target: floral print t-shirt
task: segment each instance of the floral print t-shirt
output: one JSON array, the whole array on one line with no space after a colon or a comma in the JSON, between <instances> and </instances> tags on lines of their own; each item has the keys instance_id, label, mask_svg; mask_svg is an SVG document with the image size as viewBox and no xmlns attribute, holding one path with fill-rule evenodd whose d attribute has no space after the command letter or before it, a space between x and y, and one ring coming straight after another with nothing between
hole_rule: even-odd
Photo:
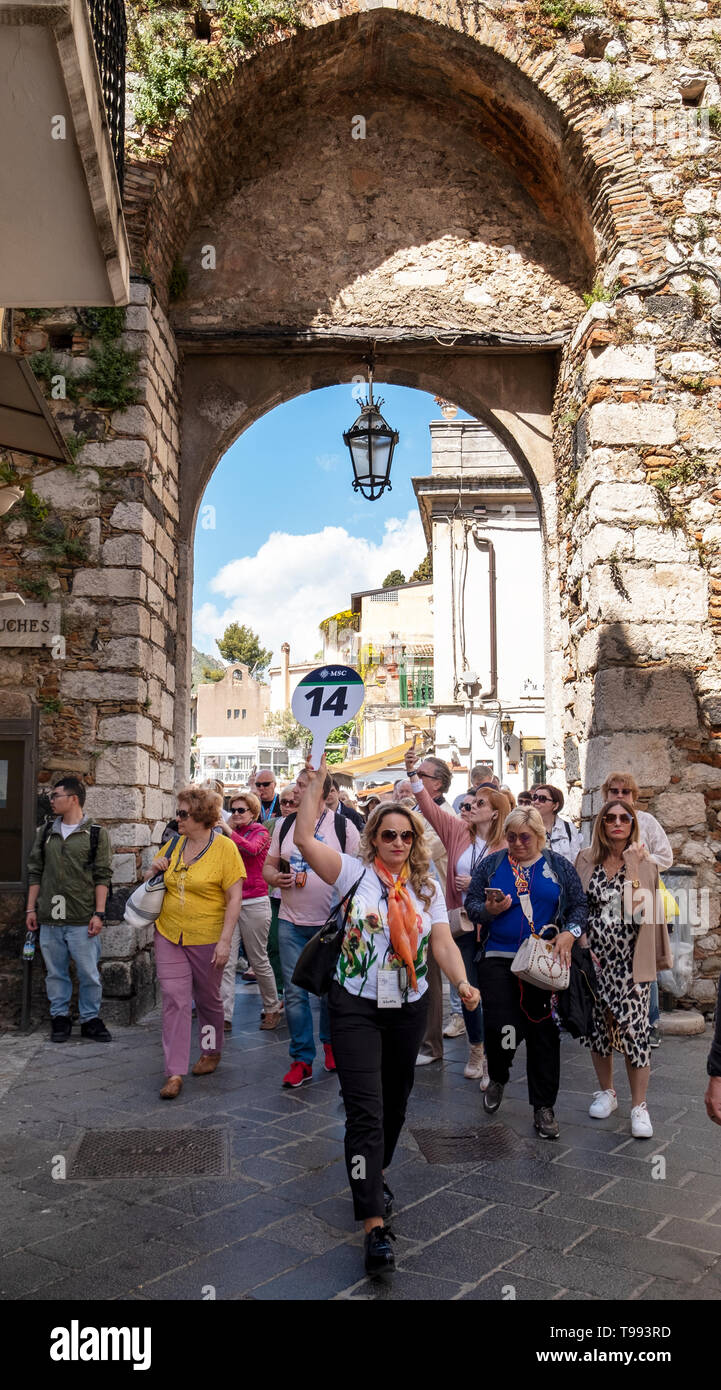
<instances>
[{"instance_id":1,"label":"floral print t-shirt","mask_svg":"<svg viewBox=\"0 0 721 1390\"><path fill-rule=\"evenodd\" d=\"M387 890L372 867L366 866L365 872L353 895L343 944L336 969L335 980L351 993L371 1000L377 997L377 967L390 966L398 970L404 963L392 950L388 921ZM411 900L416 908L419 935L415 966L417 990L408 989L406 999L409 1003L417 1001L427 990L427 956L432 925L437 922L448 922L448 911L438 882L432 884L430 908L426 908L410 885L406 884ZM342 853L342 869L335 886L341 900L358 880L363 868L362 861Z\"/></svg>"}]
</instances>

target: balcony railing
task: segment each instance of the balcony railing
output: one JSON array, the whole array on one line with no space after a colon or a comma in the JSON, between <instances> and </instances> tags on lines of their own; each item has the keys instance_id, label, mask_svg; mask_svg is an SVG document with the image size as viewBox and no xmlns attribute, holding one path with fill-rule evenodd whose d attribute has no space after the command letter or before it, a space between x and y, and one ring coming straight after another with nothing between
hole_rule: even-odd
<instances>
[{"instance_id":1,"label":"balcony railing","mask_svg":"<svg viewBox=\"0 0 721 1390\"><path fill-rule=\"evenodd\" d=\"M434 696L434 677L433 668L425 666L406 666L402 664L399 669L399 700L401 708L424 708L433 702Z\"/></svg>"},{"instance_id":2,"label":"balcony railing","mask_svg":"<svg viewBox=\"0 0 721 1390\"><path fill-rule=\"evenodd\" d=\"M101 77L106 112L120 192L122 197L124 180L125 83L127 25L123 0L88 0L96 53Z\"/></svg>"}]
</instances>

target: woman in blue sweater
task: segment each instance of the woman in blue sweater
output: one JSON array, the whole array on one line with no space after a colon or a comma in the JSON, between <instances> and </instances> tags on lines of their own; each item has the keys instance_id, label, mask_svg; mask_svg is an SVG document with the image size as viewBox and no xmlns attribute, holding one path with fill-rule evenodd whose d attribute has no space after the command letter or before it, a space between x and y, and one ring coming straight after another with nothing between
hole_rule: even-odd
<instances>
[{"instance_id":1,"label":"woman in blue sweater","mask_svg":"<svg viewBox=\"0 0 721 1390\"><path fill-rule=\"evenodd\" d=\"M587 921L586 898L574 866L547 847L544 823L536 809L526 807L514 810L503 822L508 848L487 857L475 868L465 902L466 912L476 927L482 961L478 973L484 1012L485 1037L490 1083L483 1097L484 1109L490 1114L499 1108L519 1041L526 1040L528 1093L534 1113L534 1127L541 1138L558 1139L559 1129L554 1110L560 1079L560 1033L551 1013L551 993L522 982L511 971L511 965L520 944L534 930L538 935L553 924L559 928L552 954L569 964L573 942L584 934Z\"/></svg>"}]
</instances>

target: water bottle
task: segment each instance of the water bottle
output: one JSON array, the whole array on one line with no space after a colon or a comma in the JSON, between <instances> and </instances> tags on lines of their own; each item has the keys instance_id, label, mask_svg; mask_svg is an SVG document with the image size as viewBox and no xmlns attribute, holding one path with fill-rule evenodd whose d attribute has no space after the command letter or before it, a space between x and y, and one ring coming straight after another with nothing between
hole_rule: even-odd
<instances>
[{"instance_id":1,"label":"water bottle","mask_svg":"<svg viewBox=\"0 0 721 1390\"><path fill-rule=\"evenodd\" d=\"M37 932L27 931L22 954L24 960L32 960L35 956Z\"/></svg>"}]
</instances>

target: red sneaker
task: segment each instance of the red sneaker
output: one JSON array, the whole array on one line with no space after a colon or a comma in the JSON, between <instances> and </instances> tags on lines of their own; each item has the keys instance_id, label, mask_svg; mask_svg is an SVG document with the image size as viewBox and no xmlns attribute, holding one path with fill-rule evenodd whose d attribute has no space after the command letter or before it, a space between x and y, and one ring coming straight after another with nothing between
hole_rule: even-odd
<instances>
[{"instance_id":1,"label":"red sneaker","mask_svg":"<svg viewBox=\"0 0 721 1390\"><path fill-rule=\"evenodd\" d=\"M300 1087L303 1083L312 1079L312 1066L301 1061L296 1060L292 1064L288 1072L283 1079L283 1088L295 1088Z\"/></svg>"},{"instance_id":2,"label":"red sneaker","mask_svg":"<svg viewBox=\"0 0 721 1390\"><path fill-rule=\"evenodd\" d=\"M334 1073L337 1069L332 1047L329 1043L324 1043L324 1050L325 1058L324 1065L325 1072Z\"/></svg>"}]
</instances>

